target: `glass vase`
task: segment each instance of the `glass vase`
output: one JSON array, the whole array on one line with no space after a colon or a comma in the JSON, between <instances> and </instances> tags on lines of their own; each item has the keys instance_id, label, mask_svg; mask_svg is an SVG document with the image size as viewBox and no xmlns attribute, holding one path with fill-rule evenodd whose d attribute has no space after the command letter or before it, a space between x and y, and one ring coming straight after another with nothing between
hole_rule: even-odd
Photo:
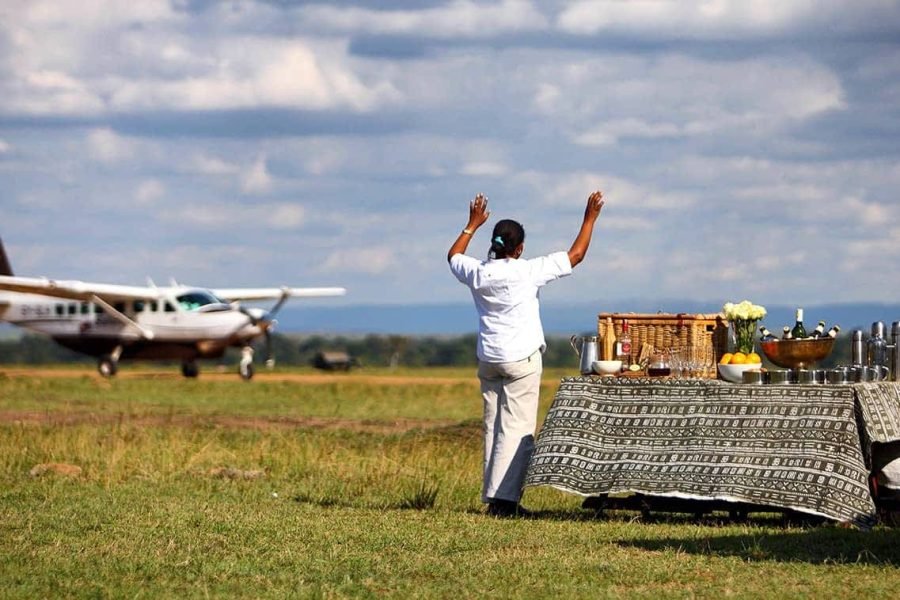
<instances>
[{"instance_id":1,"label":"glass vase","mask_svg":"<svg viewBox=\"0 0 900 600\"><path fill-rule=\"evenodd\" d=\"M748 354L754 351L756 325L758 321L754 320L736 319L732 321L735 350L743 353Z\"/></svg>"}]
</instances>

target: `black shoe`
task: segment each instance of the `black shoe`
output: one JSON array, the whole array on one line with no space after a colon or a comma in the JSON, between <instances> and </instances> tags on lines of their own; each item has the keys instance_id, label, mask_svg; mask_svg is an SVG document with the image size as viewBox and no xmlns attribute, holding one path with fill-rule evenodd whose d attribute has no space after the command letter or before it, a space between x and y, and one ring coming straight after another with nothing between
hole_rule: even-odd
<instances>
[{"instance_id":1,"label":"black shoe","mask_svg":"<svg viewBox=\"0 0 900 600\"><path fill-rule=\"evenodd\" d=\"M494 517L503 518L513 518L518 517L527 518L533 516L533 513L523 507L517 502L505 500L492 500L487 507L487 514Z\"/></svg>"}]
</instances>

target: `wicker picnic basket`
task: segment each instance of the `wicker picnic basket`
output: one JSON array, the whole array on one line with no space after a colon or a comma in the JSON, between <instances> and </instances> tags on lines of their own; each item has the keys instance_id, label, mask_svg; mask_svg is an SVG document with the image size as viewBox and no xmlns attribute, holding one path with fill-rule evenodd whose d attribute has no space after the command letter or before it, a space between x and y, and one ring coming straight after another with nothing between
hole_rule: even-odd
<instances>
[{"instance_id":1,"label":"wicker picnic basket","mask_svg":"<svg viewBox=\"0 0 900 600\"><path fill-rule=\"evenodd\" d=\"M602 340L606 334L607 318L611 319L616 337L621 336L624 321L628 320L630 337L632 341L631 352L632 361L636 362L642 354L654 349L659 350L669 350L673 348L705 348L713 352L717 363L721 356L727 352L728 340L727 322L718 314L675 314L599 313L598 318L598 333ZM715 373L710 373L710 377L715 377Z\"/></svg>"}]
</instances>

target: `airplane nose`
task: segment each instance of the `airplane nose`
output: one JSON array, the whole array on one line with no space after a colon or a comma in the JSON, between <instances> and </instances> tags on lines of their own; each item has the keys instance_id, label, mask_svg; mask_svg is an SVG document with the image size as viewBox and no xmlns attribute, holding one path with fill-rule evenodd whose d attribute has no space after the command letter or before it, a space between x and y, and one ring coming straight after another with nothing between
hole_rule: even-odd
<instances>
[{"instance_id":1,"label":"airplane nose","mask_svg":"<svg viewBox=\"0 0 900 600\"><path fill-rule=\"evenodd\" d=\"M274 329L275 325L277 322L269 311L259 308L249 308L244 311L251 320L251 324L259 328L261 331L266 332Z\"/></svg>"},{"instance_id":2,"label":"airplane nose","mask_svg":"<svg viewBox=\"0 0 900 600\"><path fill-rule=\"evenodd\" d=\"M250 317L251 321L255 324L260 324L264 322L269 322L271 319L269 313L265 309L259 308L253 307L255 308L248 308L244 310L245 314Z\"/></svg>"}]
</instances>

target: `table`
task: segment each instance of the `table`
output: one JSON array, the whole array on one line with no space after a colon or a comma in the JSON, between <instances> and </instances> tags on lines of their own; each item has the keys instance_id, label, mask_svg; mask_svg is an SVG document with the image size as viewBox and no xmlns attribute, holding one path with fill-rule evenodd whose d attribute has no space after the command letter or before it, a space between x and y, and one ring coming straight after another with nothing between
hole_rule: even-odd
<instances>
[{"instance_id":1,"label":"table","mask_svg":"<svg viewBox=\"0 0 900 600\"><path fill-rule=\"evenodd\" d=\"M720 500L794 510L869 527L875 520L876 510L869 486L872 443L900 441L900 385L889 383L765 386L737 385L715 380L695 380L564 377L539 434L525 480L525 487L544 485L587 496L626 492L700 500Z\"/></svg>"}]
</instances>

